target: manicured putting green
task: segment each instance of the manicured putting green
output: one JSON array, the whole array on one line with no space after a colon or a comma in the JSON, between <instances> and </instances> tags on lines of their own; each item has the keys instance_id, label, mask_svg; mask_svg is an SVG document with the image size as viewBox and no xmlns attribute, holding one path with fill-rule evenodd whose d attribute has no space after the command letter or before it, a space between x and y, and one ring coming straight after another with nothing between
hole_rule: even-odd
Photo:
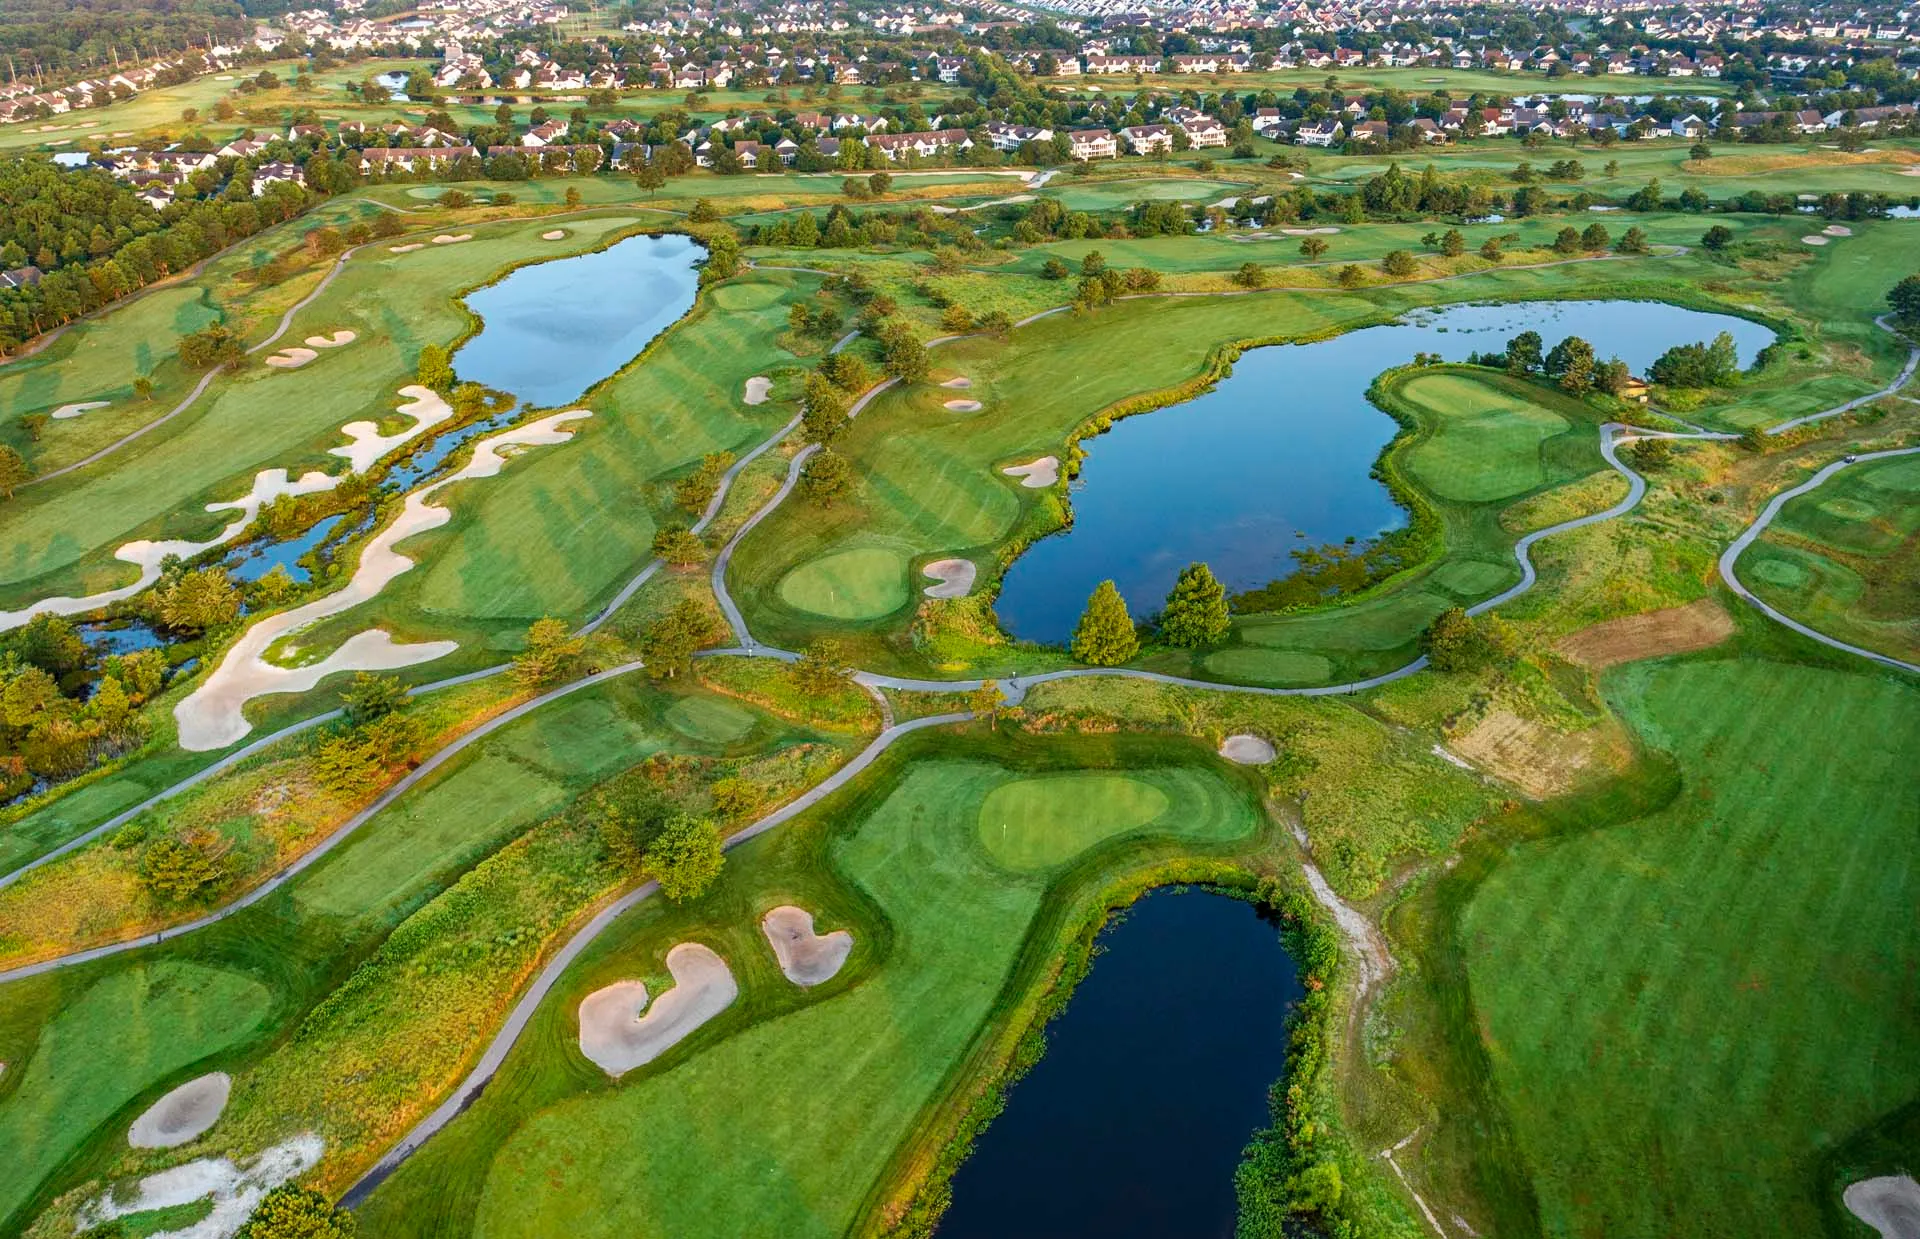
<instances>
[{"instance_id":1,"label":"manicured putting green","mask_svg":"<svg viewBox=\"0 0 1920 1239\"><path fill-rule=\"evenodd\" d=\"M1511 566L1483 561L1466 560L1446 563L1435 570L1433 577L1434 583L1461 596L1475 596L1492 591L1514 577L1515 571Z\"/></svg>"},{"instance_id":2,"label":"manicured putting green","mask_svg":"<svg viewBox=\"0 0 1920 1239\"><path fill-rule=\"evenodd\" d=\"M1224 679L1279 686L1313 685L1326 682L1332 676L1332 664L1326 657L1310 653L1249 647L1236 647L1218 651L1208 656L1204 663L1206 670Z\"/></svg>"},{"instance_id":3,"label":"manicured putting green","mask_svg":"<svg viewBox=\"0 0 1920 1239\"><path fill-rule=\"evenodd\" d=\"M998 863L1021 872L1050 868L1103 841L1151 823L1169 808L1168 796L1157 787L1129 777L1099 774L1074 774L1025 779L996 788L981 805L978 824L980 840Z\"/></svg>"},{"instance_id":4,"label":"manicured putting green","mask_svg":"<svg viewBox=\"0 0 1920 1239\"><path fill-rule=\"evenodd\" d=\"M1766 582L1785 588L1797 588L1807 583L1808 571L1802 564L1771 555L1755 559L1753 571L1755 575Z\"/></svg>"},{"instance_id":5,"label":"manicured putting green","mask_svg":"<svg viewBox=\"0 0 1920 1239\"><path fill-rule=\"evenodd\" d=\"M780 597L789 607L834 619L859 620L878 618L899 609L907 600L906 557L894 550L880 547L858 547L811 560L788 573L779 586Z\"/></svg>"},{"instance_id":6,"label":"manicured putting green","mask_svg":"<svg viewBox=\"0 0 1920 1239\"><path fill-rule=\"evenodd\" d=\"M1438 432L1408 453L1408 465L1416 477L1440 497L1465 502L1482 502L1522 494L1541 486L1547 477L1539 451L1541 443L1566 429L1568 423L1558 415L1519 402L1473 379L1450 374L1419 377L1403 385L1401 394L1423 406L1443 422Z\"/></svg>"},{"instance_id":7,"label":"manicured putting green","mask_svg":"<svg viewBox=\"0 0 1920 1239\"><path fill-rule=\"evenodd\" d=\"M764 308L778 302L784 296L784 289L778 285L763 283L747 283L743 284L724 284L710 290L709 295L713 304L720 309L739 310Z\"/></svg>"},{"instance_id":8,"label":"manicured putting green","mask_svg":"<svg viewBox=\"0 0 1920 1239\"><path fill-rule=\"evenodd\" d=\"M730 743L743 737L753 729L758 719L752 712L731 702L711 697L689 697L677 703L666 712L665 719L673 729L694 740L720 744Z\"/></svg>"}]
</instances>

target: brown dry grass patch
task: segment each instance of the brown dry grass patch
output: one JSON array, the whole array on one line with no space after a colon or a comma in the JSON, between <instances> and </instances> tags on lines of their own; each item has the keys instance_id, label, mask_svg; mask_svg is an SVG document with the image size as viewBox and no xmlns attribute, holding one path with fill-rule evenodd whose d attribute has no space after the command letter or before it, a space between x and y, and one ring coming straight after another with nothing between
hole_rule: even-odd
<instances>
[{"instance_id":1,"label":"brown dry grass patch","mask_svg":"<svg viewBox=\"0 0 1920 1239\"><path fill-rule=\"evenodd\" d=\"M1629 752L1616 727L1602 726L1566 734L1503 707L1494 707L1470 728L1448 737L1451 750L1480 769L1516 787L1533 799L1545 799L1567 793L1593 774L1623 767Z\"/></svg>"},{"instance_id":2,"label":"brown dry grass patch","mask_svg":"<svg viewBox=\"0 0 1920 1239\"><path fill-rule=\"evenodd\" d=\"M1627 616L1595 624L1565 637L1555 646L1557 652L1571 662L1596 670L1639 659L1703 649L1719 644L1735 631L1732 619L1716 599L1706 598L1686 605Z\"/></svg>"},{"instance_id":3,"label":"brown dry grass patch","mask_svg":"<svg viewBox=\"0 0 1920 1239\"><path fill-rule=\"evenodd\" d=\"M1713 176L1748 175L1766 172L1825 166L1876 164L1902 165L1920 161L1920 153L1899 149L1881 149L1871 152L1816 151L1787 153L1716 156L1706 161L1687 160L1680 165L1683 172L1696 175Z\"/></svg>"}]
</instances>

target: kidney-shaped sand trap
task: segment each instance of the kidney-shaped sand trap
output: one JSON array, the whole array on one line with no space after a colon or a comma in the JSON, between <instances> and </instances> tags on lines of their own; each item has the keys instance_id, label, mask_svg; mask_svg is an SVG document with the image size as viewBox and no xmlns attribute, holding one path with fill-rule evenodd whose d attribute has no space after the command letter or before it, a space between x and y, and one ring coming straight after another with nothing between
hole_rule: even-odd
<instances>
[{"instance_id":1,"label":"kidney-shaped sand trap","mask_svg":"<svg viewBox=\"0 0 1920 1239\"><path fill-rule=\"evenodd\" d=\"M416 243L418 242L388 247L390 252L398 254L412 252L424 248L424 243Z\"/></svg>"},{"instance_id":2,"label":"kidney-shaped sand trap","mask_svg":"<svg viewBox=\"0 0 1920 1239\"><path fill-rule=\"evenodd\" d=\"M1008 466L1001 471L1007 476L1019 478L1024 488L1044 488L1054 485L1058 479L1059 461L1057 457L1049 455L1023 465Z\"/></svg>"},{"instance_id":3,"label":"kidney-shaped sand trap","mask_svg":"<svg viewBox=\"0 0 1920 1239\"><path fill-rule=\"evenodd\" d=\"M432 243L440 245L458 243L472 239L472 234L440 234L432 237Z\"/></svg>"},{"instance_id":4,"label":"kidney-shaped sand trap","mask_svg":"<svg viewBox=\"0 0 1920 1239\"><path fill-rule=\"evenodd\" d=\"M950 411L961 412L970 412L979 411L982 407L981 402L973 400L957 399L945 401L943 407Z\"/></svg>"},{"instance_id":5,"label":"kidney-shaped sand trap","mask_svg":"<svg viewBox=\"0 0 1920 1239\"><path fill-rule=\"evenodd\" d=\"M357 333L351 330L342 329L334 332L330 335L315 335L307 337L303 343L317 349L340 347L354 342L357 338Z\"/></svg>"},{"instance_id":6,"label":"kidney-shaped sand trap","mask_svg":"<svg viewBox=\"0 0 1920 1239\"><path fill-rule=\"evenodd\" d=\"M940 386L944 388L955 389L968 389L972 386L970 378L963 376L958 376L942 382Z\"/></svg>"},{"instance_id":7,"label":"kidney-shaped sand trap","mask_svg":"<svg viewBox=\"0 0 1920 1239\"><path fill-rule=\"evenodd\" d=\"M127 1141L134 1148L171 1148L191 1141L208 1130L221 1115L230 1095L231 1079L226 1073L215 1072L188 1081L163 1096L137 1118L130 1127Z\"/></svg>"},{"instance_id":8,"label":"kidney-shaped sand trap","mask_svg":"<svg viewBox=\"0 0 1920 1239\"><path fill-rule=\"evenodd\" d=\"M815 934L813 916L802 908L783 904L769 911L762 919L762 928L783 973L794 984L805 987L821 984L835 976L844 964L853 946L853 937L847 930L837 930L824 934Z\"/></svg>"},{"instance_id":9,"label":"kidney-shaped sand trap","mask_svg":"<svg viewBox=\"0 0 1920 1239\"><path fill-rule=\"evenodd\" d=\"M748 405L759 405L767 401L772 385L772 380L765 376L756 376L746 379L743 400Z\"/></svg>"},{"instance_id":10,"label":"kidney-shaped sand trap","mask_svg":"<svg viewBox=\"0 0 1920 1239\"><path fill-rule=\"evenodd\" d=\"M1848 1186L1843 1193L1843 1200L1849 1210L1887 1239L1920 1239L1920 1182L1907 1175L1867 1178Z\"/></svg>"},{"instance_id":11,"label":"kidney-shaped sand trap","mask_svg":"<svg viewBox=\"0 0 1920 1239\"><path fill-rule=\"evenodd\" d=\"M1249 733L1238 733L1225 738L1218 749L1222 757L1239 764L1258 765L1274 761L1277 752L1269 740Z\"/></svg>"},{"instance_id":12,"label":"kidney-shaped sand trap","mask_svg":"<svg viewBox=\"0 0 1920 1239\"><path fill-rule=\"evenodd\" d=\"M301 347L287 347L265 358L265 364L271 367L282 368L295 368L303 366L316 358L319 354L313 349Z\"/></svg>"},{"instance_id":13,"label":"kidney-shaped sand trap","mask_svg":"<svg viewBox=\"0 0 1920 1239\"><path fill-rule=\"evenodd\" d=\"M65 404L52 411L51 416L53 420L62 420L74 418L96 409L107 407L109 402L103 401L91 401Z\"/></svg>"},{"instance_id":14,"label":"kidney-shaped sand trap","mask_svg":"<svg viewBox=\"0 0 1920 1239\"><path fill-rule=\"evenodd\" d=\"M923 574L939 583L924 588L925 596L932 598L961 598L971 592L977 573L976 565L971 561L963 559L944 559L930 563L923 568Z\"/></svg>"},{"instance_id":15,"label":"kidney-shaped sand trap","mask_svg":"<svg viewBox=\"0 0 1920 1239\"><path fill-rule=\"evenodd\" d=\"M680 943L667 953L666 963L675 985L649 1006L644 983L624 980L596 991L581 1002L579 1010L579 1043L582 1054L615 1078L654 1059L728 1007L738 995L738 987L724 960L709 948L697 943Z\"/></svg>"}]
</instances>

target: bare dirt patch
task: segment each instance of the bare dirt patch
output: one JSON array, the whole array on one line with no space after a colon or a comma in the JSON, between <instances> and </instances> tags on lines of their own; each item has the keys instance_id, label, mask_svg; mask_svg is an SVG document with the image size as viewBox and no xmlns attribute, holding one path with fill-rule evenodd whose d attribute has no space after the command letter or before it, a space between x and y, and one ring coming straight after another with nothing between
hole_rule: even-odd
<instances>
[{"instance_id":1,"label":"bare dirt patch","mask_svg":"<svg viewBox=\"0 0 1920 1239\"><path fill-rule=\"evenodd\" d=\"M666 963L675 985L648 1007L647 987L640 981L620 981L596 991L581 1002L579 1009L579 1046L584 1055L614 1078L653 1060L729 1006L738 995L738 986L725 961L708 947L695 943L680 943L667 952Z\"/></svg>"},{"instance_id":2,"label":"bare dirt patch","mask_svg":"<svg viewBox=\"0 0 1920 1239\"><path fill-rule=\"evenodd\" d=\"M1878 1231L1884 1239L1920 1239L1920 1182L1907 1175L1877 1177L1859 1181L1847 1187L1843 1194L1844 1203L1853 1214Z\"/></svg>"},{"instance_id":3,"label":"bare dirt patch","mask_svg":"<svg viewBox=\"0 0 1920 1239\"><path fill-rule=\"evenodd\" d=\"M1545 799L1562 794L1580 784L1592 771L1614 767L1625 759L1624 745L1611 729L1598 727L1575 733L1563 733L1497 706L1466 731L1449 737L1452 750L1468 763L1515 786L1533 799Z\"/></svg>"},{"instance_id":4,"label":"bare dirt patch","mask_svg":"<svg viewBox=\"0 0 1920 1239\"><path fill-rule=\"evenodd\" d=\"M1705 598L1685 606L1642 613L1596 624L1563 638L1555 647L1557 652L1570 661L1595 670L1645 658L1709 648L1730 637L1735 629L1731 618L1716 600Z\"/></svg>"},{"instance_id":5,"label":"bare dirt patch","mask_svg":"<svg viewBox=\"0 0 1920 1239\"><path fill-rule=\"evenodd\" d=\"M226 1073L215 1072L188 1081L163 1096L137 1118L130 1127L127 1141L134 1148L172 1148L195 1139L214 1125L226 1106L231 1088L231 1078Z\"/></svg>"},{"instance_id":6,"label":"bare dirt patch","mask_svg":"<svg viewBox=\"0 0 1920 1239\"><path fill-rule=\"evenodd\" d=\"M784 975L797 986L810 987L823 983L837 974L850 954L853 944L852 935L844 929L816 935L812 914L791 904L771 909L762 919L762 928Z\"/></svg>"}]
</instances>

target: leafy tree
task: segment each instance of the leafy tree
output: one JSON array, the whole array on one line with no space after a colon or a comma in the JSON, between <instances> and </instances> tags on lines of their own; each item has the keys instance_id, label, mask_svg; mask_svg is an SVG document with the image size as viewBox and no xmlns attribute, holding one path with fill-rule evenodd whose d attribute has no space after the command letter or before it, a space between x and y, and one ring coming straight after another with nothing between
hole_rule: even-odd
<instances>
[{"instance_id":1,"label":"leafy tree","mask_svg":"<svg viewBox=\"0 0 1920 1239\"><path fill-rule=\"evenodd\" d=\"M1896 322L1906 327L1920 326L1920 274L1914 274L1903 278L1888 292L1886 299Z\"/></svg>"},{"instance_id":2,"label":"leafy tree","mask_svg":"<svg viewBox=\"0 0 1920 1239\"><path fill-rule=\"evenodd\" d=\"M356 674L348 687L340 693L344 714L348 722L356 727L364 725L403 708L408 704L409 698L405 685L398 677L363 671Z\"/></svg>"},{"instance_id":3,"label":"leafy tree","mask_svg":"<svg viewBox=\"0 0 1920 1239\"><path fill-rule=\"evenodd\" d=\"M651 159L640 165L634 176L636 187L641 190L647 199L651 200L664 185L667 179L664 171Z\"/></svg>"},{"instance_id":4,"label":"leafy tree","mask_svg":"<svg viewBox=\"0 0 1920 1239\"><path fill-rule=\"evenodd\" d=\"M720 214L711 201L705 198L699 198L691 207L688 214L689 222L699 223L712 222L720 219Z\"/></svg>"},{"instance_id":5,"label":"leafy tree","mask_svg":"<svg viewBox=\"0 0 1920 1239\"><path fill-rule=\"evenodd\" d=\"M10 500L18 487L22 485L32 477L32 470L20 452L8 445L0 445L0 493Z\"/></svg>"},{"instance_id":6,"label":"leafy tree","mask_svg":"<svg viewBox=\"0 0 1920 1239\"><path fill-rule=\"evenodd\" d=\"M852 467L845 457L824 447L812 457L803 468L799 486L804 496L824 507L831 507L838 501L851 495L855 485L855 475Z\"/></svg>"},{"instance_id":7,"label":"leafy tree","mask_svg":"<svg viewBox=\"0 0 1920 1239\"><path fill-rule=\"evenodd\" d=\"M1107 265L1103 254L1098 250L1091 250L1083 257L1080 268L1081 278L1096 278L1105 270Z\"/></svg>"},{"instance_id":8,"label":"leafy tree","mask_svg":"<svg viewBox=\"0 0 1920 1239\"><path fill-rule=\"evenodd\" d=\"M1365 283L1365 273L1358 265L1350 263L1340 268L1337 274L1338 283L1344 288L1357 288Z\"/></svg>"},{"instance_id":9,"label":"leafy tree","mask_svg":"<svg viewBox=\"0 0 1920 1239\"><path fill-rule=\"evenodd\" d=\"M1232 278L1235 283L1250 289L1262 288L1266 282L1266 273L1259 263L1249 261L1241 265Z\"/></svg>"},{"instance_id":10,"label":"leafy tree","mask_svg":"<svg viewBox=\"0 0 1920 1239\"><path fill-rule=\"evenodd\" d=\"M1042 278L1050 280L1063 280L1069 278L1072 274L1071 270L1066 263L1058 258L1048 258L1043 264L1040 273Z\"/></svg>"},{"instance_id":11,"label":"leafy tree","mask_svg":"<svg viewBox=\"0 0 1920 1239\"><path fill-rule=\"evenodd\" d=\"M422 347L417 362L416 377L419 384L437 392L444 394L452 390L455 380L455 375L448 350L443 346L429 343Z\"/></svg>"},{"instance_id":12,"label":"leafy tree","mask_svg":"<svg viewBox=\"0 0 1920 1239\"><path fill-rule=\"evenodd\" d=\"M1649 244L1647 234L1637 226L1632 226L1624 233L1614 247L1617 253L1632 255L1643 255L1649 252Z\"/></svg>"},{"instance_id":13,"label":"leafy tree","mask_svg":"<svg viewBox=\"0 0 1920 1239\"><path fill-rule=\"evenodd\" d=\"M1526 331L1511 339L1506 348L1507 369L1515 374L1527 374L1541 368L1543 343L1541 336L1535 331Z\"/></svg>"},{"instance_id":14,"label":"leafy tree","mask_svg":"<svg viewBox=\"0 0 1920 1239\"><path fill-rule=\"evenodd\" d=\"M1475 670L1512 657L1516 653L1517 643L1510 628L1504 621L1492 616L1472 618L1460 607L1449 607L1437 616L1423 635L1422 646L1434 669L1445 672Z\"/></svg>"},{"instance_id":15,"label":"leafy tree","mask_svg":"<svg viewBox=\"0 0 1920 1239\"><path fill-rule=\"evenodd\" d=\"M1300 254L1309 260L1317 260L1326 254L1329 247L1324 238L1317 236L1307 236L1300 242L1299 249Z\"/></svg>"},{"instance_id":16,"label":"leafy tree","mask_svg":"<svg viewBox=\"0 0 1920 1239\"><path fill-rule=\"evenodd\" d=\"M658 790L640 778L617 780L610 789L597 795L593 801L592 815L597 835L610 860L622 869L637 873L642 869L646 850L674 812L674 805Z\"/></svg>"},{"instance_id":17,"label":"leafy tree","mask_svg":"<svg viewBox=\"0 0 1920 1239\"><path fill-rule=\"evenodd\" d=\"M239 617L243 599L241 590L232 582L223 566L215 565L182 574L157 594L160 616L167 627L182 631L204 631L234 622Z\"/></svg>"},{"instance_id":18,"label":"leafy tree","mask_svg":"<svg viewBox=\"0 0 1920 1239\"><path fill-rule=\"evenodd\" d=\"M227 878L230 871L227 857L231 845L224 835L209 828L196 828L184 832L167 834L147 845L137 864L138 879L144 888L163 902L182 903L202 898Z\"/></svg>"},{"instance_id":19,"label":"leafy tree","mask_svg":"<svg viewBox=\"0 0 1920 1239\"><path fill-rule=\"evenodd\" d=\"M1203 648L1221 643L1231 630L1225 591L1205 563L1194 563L1182 570L1168 598L1159 625L1161 639L1171 645L1190 648Z\"/></svg>"},{"instance_id":20,"label":"leafy tree","mask_svg":"<svg viewBox=\"0 0 1920 1239\"><path fill-rule=\"evenodd\" d=\"M1004 695L996 680L988 679L967 695L969 708L975 719L987 719L991 730L996 730L999 712L1005 703Z\"/></svg>"},{"instance_id":21,"label":"leafy tree","mask_svg":"<svg viewBox=\"0 0 1920 1239\"><path fill-rule=\"evenodd\" d=\"M245 346L240 337L223 324L216 323L182 337L177 348L179 359L186 368L196 371L207 371L223 365L238 364L245 359Z\"/></svg>"},{"instance_id":22,"label":"leafy tree","mask_svg":"<svg viewBox=\"0 0 1920 1239\"><path fill-rule=\"evenodd\" d=\"M1642 469L1648 471L1663 469L1671 463L1673 456L1671 441L1663 438L1650 438L1637 441L1630 447L1633 462Z\"/></svg>"},{"instance_id":23,"label":"leafy tree","mask_svg":"<svg viewBox=\"0 0 1920 1239\"><path fill-rule=\"evenodd\" d=\"M1558 343L1545 359L1545 373L1557 379L1564 390L1578 394L1589 390L1593 384L1595 356L1591 345L1582 338L1569 336Z\"/></svg>"},{"instance_id":24,"label":"leafy tree","mask_svg":"<svg viewBox=\"0 0 1920 1239\"><path fill-rule=\"evenodd\" d=\"M566 673L585 648L585 638L574 637L565 620L547 617L536 621L529 628L524 649L514 656L514 676L524 686L537 687L550 683Z\"/></svg>"},{"instance_id":25,"label":"leafy tree","mask_svg":"<svg viewBox=\"0 0 1920 1239\"><path fill-rule=\"evenodd\" d=\"M1724 250L1734 240L1734 235L1730 228L1717 224L1712 226L1702 235L1701 244L1707 250L1717 252Z\"/></svg>"},{"instance_id":26,"label":"leafy tree","mask_svg":"<svg viewBox=\"0 0 1920 1239\"><path fill-rule=\"evenodd\" d=\"M850 667L843 652L837 644L823 640L810 643L803 652L801 658L788 667L788 677L798 690L810 697L817 698L828 697L844 688L849 682Z\"/></svg>"},{"instance_id":27,"label":"leafy tree","mask_svg":"<svg viewBox=\"0 0 1920 1239\"><path fill-rule=\"evenodd\" d=\"M1616 396L1622 394L1626 389L1632 378L1629 368L1625 362L1616 357L1599 365L1595 371L1595 386L1603 391Z\"/></svg>"},{"instance_id":28,"label":"leafy tree","mask_svg":"<svg viewBox=\"0 0 1920 1239\"><path fill-rule=\"evenodd\" d=\"M1404 249L1394 249L1383 256L1381 267L1389 275L1398 278L1411 277L1417 269L1417 262L1411 251Z\"/></svg>"},{"instance_id":29,"label":"leafy tree","mask_svg":"<svg viewBox=\"0 0 1920 1239\"><path fill-rule=\"evenodd\" d=\"M883 366L886 373L904 383L923 381L930 371L930 359L924 345L908 331L900 330L891 333L885 344Z\"/></svg>"},{"instance_id":30,"label":"leafy tree","mask_svg":"<svg viewBox=\"0 0 1920 1239\"><path fill-rule=\"evenodd\" d=\"M1489 237L1483 243L1479 250L1480 257L1487 261L1497 263L1503 260L1504 252L1498 237Z\"/></svg>"},{"instance_id":31,"label":"leafy tree","mask_svg":"<svg viewBox=\"0 0 1920 1239\"><path fill-rule=\"evenodd\" d=\"M696 898L707 890L720 873L724 860L721 837L713 820L678 813L667 820L645 850L641 869L646 876L659 883L662 892L670 901L678 903Z\"/></svg>"},{"instance_id":32,"label":"leafy tree","mask_svg":"<svg viewBox=\"0 0 1920 1239\"><path fill-rule=\"evenodd\" d=\"M638 644L651 676L673 678L690 667L693 655L713 639L716 627L710 613L695 600L685 597L642 631Z\"/></svg>"},{"instance_id":33,"label":"leafy tree","mask_svg":"<svg viewBox=\"0 0 1920 1239\"><path fill-rule=\"evenodd\" d=\"M151 401L154 390L154 382L150 377L143 375L136 377L133 381L132 390L136 398L145 401Z\"/></svg>"},{"instance_id":34,"label":"leafy tree","mask_svg":"<svg viewBox=\"0 0 1920 1239\"><path fill-rule=\"evenodd\" d=\"M703 562L706 557L706 547L699 537L684 525L670 525L659 528L651 544L651 553L674 567L685 567Z\"/></svg>"},{"instance_id":35,"label":"leafy tree","mask_svg":"<svg viewBox=\"0 0 1920 1239\"><path fill-rule=\"evenodd\" d=\"M884 196L890 190L893 177L885 171L879 171L870 175L867 180L868 187L872 195L876 197Z\"/></svg>"},{"instance_id":36,"label":"leafy tree","mask_svg":"<svg viewBox=\"0 0 1920 1239\"><path fill-rule=\"evenodd\" d=\"M236 1235L234 1239L354 1239L357 1221L349 1211L335 1207L323 1193L288 1183L278 1186L265 1195Z\"/></svg>"},{"instance_id":37,"label":"leafy tree","mask_svg":"<svg viewBox=\"0 0 1920 1239\"><path fill-rule=\"evenodd\" d=\"M1661 204L1661 189L1659 180L1655 178L1644 187L1630 195L1626 202L1627 209L1637 212L1648 212L1660 210Z\"/></svg>"},{"instance_id":38,"label":"leafy tree","mask_svg":"<svg viewBox=\"0 0 1920 1239\"><path fill-rule=\"evenodd\" d=\"M1133 657L1138 649L1137 635L1123 599L1113 580L1105 580L1096 587L1076 628L1071 645L1071 653L1077 660L1096 666L1118 665Z\"/></svg>"},{"instance_id":39,"label":"leafy tree","mask_svg":"<svg viewBox=\"0 0 1920 1239\"><path fill-rule=\"evenodd\" d=\"M1440 248L1443 255L1447 257L1459 257L1465 250L1465 239L1462 233L1457 229L1449 229L1440 239Z\"/></svg>"},{"instance_id":40,"label":"leafy tree","mask_svg":"<svg viewBox=\"0 0 1920 1239\"><path fill-rule=\"evenodd\" d=\"M1591 252L1603 252L1611 245L1611 237L1608 229L1603 224L1596 222L1589 225L1581 234L1580 241L1582 249Z\"/></svg>"},{"instance_id":41,"label":"leafy tree","mask_svg":"<svg viewBox=\"0 0 1920 1239\"><path fill-rule=\"evenodd\" d=\"M1580 252L1582 247L1580 233L1569 225L1560 229L1557 233L1552 247L1555 252L1564 255L1572 255Z\"/></svg>"},{"instance_id":42,"label":"leafy tree","mask_svg":"<svg viewBox=\"0 0 1920 1239\"><path fill-rule=\"evenodd\" d=\"M1655 360L1648 372L1653 381L1669 387L1684 388L1701 388L1722 386L1732 381L1738 372L1738 357L1736 345L1730 333L1722 332L1710 343L1694 343L1674 346Z\"/></svg>"}]
</instances>

